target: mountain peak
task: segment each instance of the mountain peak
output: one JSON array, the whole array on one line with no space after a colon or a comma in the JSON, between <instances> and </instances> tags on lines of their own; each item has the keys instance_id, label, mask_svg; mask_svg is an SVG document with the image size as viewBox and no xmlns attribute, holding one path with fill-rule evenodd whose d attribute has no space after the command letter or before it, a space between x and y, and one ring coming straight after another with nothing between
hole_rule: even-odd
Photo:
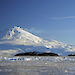
<instances>
[{"instance_id":1,"label":"mountain peak","mask_svg":"<svg viewBox=\"0 0 75 75\"><path fill-rule=\"evenodd\" d=\"M60 42L59 42L55 40L50 41L50 42L47 40L43 40L43 39L28 32L24 30L20 27L14 26L16 27L12 28L12 30L9 30L9 31L3 39L10 40L16 42L18 42L18 44L29 45L43 46L47 47L48 48L59 48L57 47L64 48L66 45L67 47L67 44Z\"/></svg>"},{"instance_id":2,"label":"mountain peak","mask_svg":"<svg viewBox=\"0 0 75 75\"><path fill-rule=\"evenodd\" d=\"M16 27L12 28L12 30L8 30L10 31L6 34L7 35L3 37L3 39L8 40L13 40L22 42L28 44L33 45L37 45L35 44L39 45L42 40L42 39L24 30L20 27L14 26Z\"/></svg>"},{"instance_id":3,"label":"mountain peak","mask_svg":"<svg viewBox=\"0 0 75 75\"><path fill-rule=\"evenodd\" d=\"M0 44L9 43L7 44L19 45L32 46L43 46L52 50L54 50L54 52L58 52L59 53L63 52L64 54L64 50L66 52L75 52L75 47L73 47L62 42L61 42L54 40L50 41L46 40L44 40L41 38L32 34L33 33L30 33L20 27L15 26L15 27L12 28L12 30L8 30L10 31L6 34L7 35L3 37L3 40L5 41L0 42ZM60 51L59 52L59 50L60 50ZM63 51L62 52L62 50L63 50Z\"/></svg>"}]
</instances>

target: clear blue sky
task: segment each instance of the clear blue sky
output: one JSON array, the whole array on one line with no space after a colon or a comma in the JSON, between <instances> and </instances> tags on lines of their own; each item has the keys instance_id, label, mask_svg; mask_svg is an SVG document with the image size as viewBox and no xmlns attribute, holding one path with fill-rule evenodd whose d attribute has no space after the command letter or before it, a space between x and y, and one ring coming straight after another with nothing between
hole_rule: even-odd
<instances>
[{"instance_id":1,"label":"clear blue sky","mask_svg":"<svg viewBox=\"0 0 75 75\"><path fill-rule=\"evenodd\" d=\"M64 42L66 43L75 45L75 0L0 0L0 37L1 37L3 33L7 32L7 30L11 27L11 23L13 27L15 25L28 29L28 31L32 32L32 33L41 37L45 39L52 40L52 39Z\"/></svg>"}]
</instances>

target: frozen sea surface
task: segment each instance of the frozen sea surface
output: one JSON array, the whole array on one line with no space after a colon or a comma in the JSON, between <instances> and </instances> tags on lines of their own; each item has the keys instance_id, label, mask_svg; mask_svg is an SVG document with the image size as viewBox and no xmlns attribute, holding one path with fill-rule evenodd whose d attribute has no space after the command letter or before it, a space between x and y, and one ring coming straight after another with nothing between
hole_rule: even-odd
<instances>
[{"instance_id":1,"label":"frozen sea surface","mask_svg":"<svg viewBox=\"0 0 75 75\"><path fill-rule=\"evenodd\" d=\"M75 57L48 57L50 56L46 57L48 56L43 57L35 56L31 57L33 56L23 57L13 57L13 58L13 59L20 59L18 60L10 60L12 57L3 57L1 55L0 60L0 75L75 75Z\"/></svg>"}]
</instances>

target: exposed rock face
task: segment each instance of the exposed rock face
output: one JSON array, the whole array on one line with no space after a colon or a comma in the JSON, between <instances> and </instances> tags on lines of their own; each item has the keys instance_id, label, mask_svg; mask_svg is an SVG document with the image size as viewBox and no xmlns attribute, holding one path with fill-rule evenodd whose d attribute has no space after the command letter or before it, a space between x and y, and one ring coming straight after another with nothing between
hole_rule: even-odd
<instances>
[{"instance_id":1,"label":"exposed rock face","mask_svg":"<svg viewBox=\"0 0 75 75\"><path fill-rule=\"evenodd\" d=\"M27 52L25 53L21 53L14 55L17 56L60 56L58 54L52 53L45 53L33 52Z\"/></svg>"},{"instance_id":2,"label":"exposed rock face","mask_svg":"<svg viewBox=\"0 0 75 75\"><path fill-rule=\"evenodd\" d=\"M58 54L52 53L41 53L43 54L38 54L38 56L60 56Z\"/></svg>"},{"instance_id":3,"label":"exposed rock face","mask_svg":"<svg viewBox=\"0 0 75 75\"><path fill-rule=\"evenodd\" d=\"M75 56L75 54L70 54L67 56Z\"/></svg>"}]
</instances>

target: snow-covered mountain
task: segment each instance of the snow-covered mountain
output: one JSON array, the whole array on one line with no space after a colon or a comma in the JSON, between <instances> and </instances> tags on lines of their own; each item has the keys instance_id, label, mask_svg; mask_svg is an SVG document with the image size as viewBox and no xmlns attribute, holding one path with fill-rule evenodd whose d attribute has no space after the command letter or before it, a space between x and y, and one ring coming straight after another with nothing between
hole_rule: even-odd
<instances>
[{"instance_id":1,"label":"snow-covered mountain","mask_svg":"<svg viewBox=\"0 0 75 75\"><path fill-rule=\"evenodd\" d=\"M55 40L50 41L50 42L46 40L43 40L43 39L32 34L26 31L19 27L14 26L16 27L12 28L12 30L11 30L6 34L7 35L2 38L6 41L2 42L3 43L8 43L16 45L27 45L40 46L44 46L48 48L56 48L61 47L59 48L64 48L68 45L67 44L60 42L59 42Z\"/></svg>"},{"instance_id":2,"label":"snow-covered mountain","mask_svg":"<svg viewBox=\"0 0 75 75\"><path fill-rule=\"evenodd\" d=\"M42 47L42 46L47 48L48 50L48 51L57 53L61 55L63 55L67 53L70 53L68 54L73 53L75 52L75 47L73 46L68 45L62 42L61 42L54 40L50 41L46 40L44 40L41 38L30 33L26 31L20 27L16 27L16 26L10 30L9 31L6 35L6 37L5 35L2 39L2 41L0 41L0 44L5 44L18 45L22 45L26 47L27 46L35 46L40 47L38 46ZM35 50L36 52L36 49ZM40 50L41 50L41 49L40 48ZM44 51L44 50L43 49L43 51Z\"/></svg>"}]
</instances>

